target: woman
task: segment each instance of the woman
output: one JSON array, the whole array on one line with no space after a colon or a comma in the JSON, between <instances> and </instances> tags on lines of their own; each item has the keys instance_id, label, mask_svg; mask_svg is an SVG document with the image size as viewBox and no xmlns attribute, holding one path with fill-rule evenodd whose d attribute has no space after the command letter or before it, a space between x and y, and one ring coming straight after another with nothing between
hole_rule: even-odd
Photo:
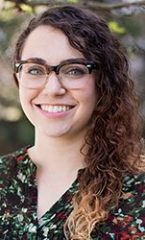
<instances>
[{"instance_id":1,"label":"woman","mask_svg":"<svg viewBox=\"0 0 145 240\"><path fill-rule=\"evenodd\" d=\"M145 175L140 170L141 163L140 156L140 118L138 114L137 101L134 92L133 83L129 76L127 60L118 41L109 30L105 22L100 17L88 10L71 6L51 8L33 19L19 37L16 47L15 58L15 71L14 75L18 86L21 105L26 115L35 128L35 139L34 146L24 148L1 158L1 208L0 213L1 225L1 239L79 239L83 240L94 239L143 239L145 235L145 215L144 211L145 197Z\"/></svg>"}]
</instances>

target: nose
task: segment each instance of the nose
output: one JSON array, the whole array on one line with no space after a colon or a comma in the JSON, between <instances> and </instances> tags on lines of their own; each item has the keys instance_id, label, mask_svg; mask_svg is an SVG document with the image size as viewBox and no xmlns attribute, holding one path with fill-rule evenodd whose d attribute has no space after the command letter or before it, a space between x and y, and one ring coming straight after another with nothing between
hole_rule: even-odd
<instances>
[{"instance_id":1,"label":"nose","mask_svg":"<svg viewBox=\"0 0 145 240\"><path fill-rule=\"evenodd\" d=\"M47 76L47 79L45 85L43 89L43 93L45 94L54 95L61 95L65 94L66 90L59 79L57 74L53 71Z\"/></svg>"}]
</instances>

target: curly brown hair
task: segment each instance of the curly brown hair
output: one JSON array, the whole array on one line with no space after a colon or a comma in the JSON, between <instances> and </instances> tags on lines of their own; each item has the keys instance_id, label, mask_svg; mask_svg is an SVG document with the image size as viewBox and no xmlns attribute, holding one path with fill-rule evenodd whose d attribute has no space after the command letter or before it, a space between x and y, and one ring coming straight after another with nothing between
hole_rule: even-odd
<instances>
[{"instance_id":1,"label":"curly brown hair","mask_svg":"<svg viewBox=\"0 0 145 240\"><path fill-rule=\"evenodd\" d=\"M83 153L83 145L81 150L84 155L86 166L79 178L79 189L73 200L74 209L68 218L64 228L65 234L67 239L90 239L92 230L96 224L101 222L106 219L111 208L117 206L122 193L123 177L128 173L134 173L139 171L141 146L140 142L141 134L140 128L141 124L138 112L138 103L137 98L134 92L134 86L133 82L129 76L128 65L128 61L117 38L111 33L105 21L98 15L84 8L76 6L65 6L61 7L54 7L47 10L39 16L34 17L30 22L28 26L20 36L16 45L15 60L21 59L21 54L27 38L34 29L41 25L49 25L62 31L68 38L70 45L81 52L85 58L91 60L99 65L99 78L96 76L96 91L97 99L96 108L93 114L92 120L92 124L85 138L85 145L89 146L86 154Z\"/></svg>"}]
</instances>

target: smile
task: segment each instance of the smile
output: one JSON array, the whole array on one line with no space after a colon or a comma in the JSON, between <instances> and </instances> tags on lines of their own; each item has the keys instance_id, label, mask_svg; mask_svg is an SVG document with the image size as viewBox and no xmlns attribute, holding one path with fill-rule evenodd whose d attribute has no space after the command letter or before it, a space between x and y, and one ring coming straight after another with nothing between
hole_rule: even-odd
<instances>
[{"instance_id":1,"label":"smile","mask_svg":"<svg viewBox=\"0 0 145 240\"><path fill-rule=\"evenodd\" d=\"M63 105L40 105L40 107L43 111L51 113L61 112L65 112L70 110L72 107L73 106Z\"/></svg>"}]
</instances>

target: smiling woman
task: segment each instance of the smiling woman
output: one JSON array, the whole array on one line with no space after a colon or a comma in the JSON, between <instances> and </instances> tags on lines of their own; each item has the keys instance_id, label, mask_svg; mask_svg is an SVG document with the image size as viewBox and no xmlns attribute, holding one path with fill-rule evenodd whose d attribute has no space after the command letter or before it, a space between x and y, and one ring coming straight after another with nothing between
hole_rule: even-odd
<instances>
[{"instance_id":1,"label":"smiling woman","mask_svg":"<svg viewBox=\"0 0 145 240\"><path fill-rule=\"evenodd\" d=\"M103 239L143 239L145 230L144 211L143 206L145 199L145 174L140 169L142 162L140 157L141 151L140 118L138 112L138 103L134 92L133 83L128 74L128 62L117 39L112 34L103 19L84 8L69 6L51 8L40 15L32 19L17 41L14 62L14 77L17 84L22 108L29 121L35 126L35 139L34 146L23 148L12 154L7 155L0 158L0 166L2 173L0 180L0 195L0 238L17 240L22 239L52 239L87 240L92 239L96 240Z\"/></svg>"},{"instance_id":2,"label":"smiling woman","mask_svg":"<svg viewBox=\"0 0 145 240\"><path fill-rule=\"evenodd\" d=\"M21 56L22 61L18 68L16 76L18 80L20 99L24 112L35 127L36 133L36 140L43 142L48 141L49 137L64 135L63 140L72 138L77 133L77 138L82 140L86 132L89 120L94 110L96 101L95 82L93 75L93 70L95 70L95 65L84 58L82 54L71 46L66 36L63 32L50 26L40 26L31 32L26 41ZM46 65L41 63L45 61ZM52 38L53 40L53 49L52 46ZM46 136L48 140L44 140Z\"/></svg>"}]
</instances>

